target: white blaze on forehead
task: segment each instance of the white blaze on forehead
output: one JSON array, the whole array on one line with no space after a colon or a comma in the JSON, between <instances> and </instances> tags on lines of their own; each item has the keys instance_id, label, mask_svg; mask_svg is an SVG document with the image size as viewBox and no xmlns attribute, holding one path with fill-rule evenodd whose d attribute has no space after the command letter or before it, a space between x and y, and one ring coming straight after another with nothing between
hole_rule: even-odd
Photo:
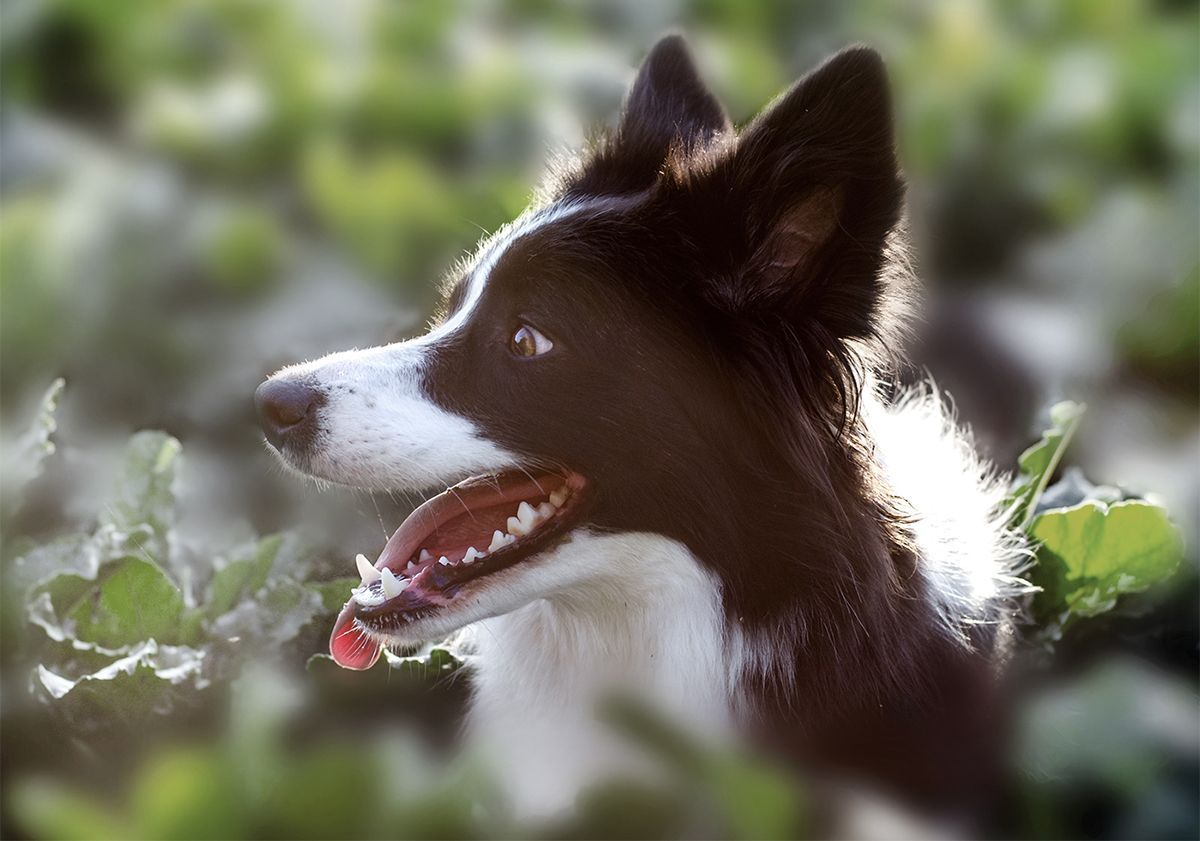
<instances>
[{"instance_id":1,"label":"white blaze on forehead","mask_svg":"<svg viewBox=\"0 0 1200 841\"><path fill-rule=\"evenodd\" d=\"M411 341L425 345L452 334L465 325L481 299L492 272L499 261L512 245L520 239L558 221L585 211L600 211L608 208L613 199L594 199L559 203L540 210L529 212L501 228L487 243L470 269L463 299L454 313L427 334Z\"/></svg>"}]
</instances>

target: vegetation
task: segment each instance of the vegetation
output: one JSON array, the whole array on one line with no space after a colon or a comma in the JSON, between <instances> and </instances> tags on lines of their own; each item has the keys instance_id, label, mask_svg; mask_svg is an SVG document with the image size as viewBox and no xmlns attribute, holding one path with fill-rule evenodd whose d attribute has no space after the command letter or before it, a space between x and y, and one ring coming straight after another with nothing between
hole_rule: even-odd
<instances>
[{"instance_id":1,"label":"vegetation","mask_svg":"<svg viewBox=\"0 0 1200 841\"><path fill-rule=\"evenodd\" d=\"M16 0L0 8L0 473L2 832L6 837L507 837L530 832L498 808L492 784L468 756L446 761L444 748L464 695L456 652L436 646L350 676L321 653L355 553L387 533L414 500L317 491L279 473L262 451L249 404L254 385L277 365L417 329L433 307L443 267L526 205L547 154L571 150L615 112L633 63L663 28L684 25L714 86L739 124L830 50L861 39L884 50L895 82L901 154L913 186L913 223L931 300L986 312L1006 343L968 378L992 385L992 407L949 388L990 454L1013 471L1012 519L1036 544L1014 679L1020 690L1012 747L1017 780L1003 831L1029 837L1195 837L1198 828L1197 479L1200 182L1199 13L1192 5L1163 2L768 3L710 0L676 4L428 1L337 4L167 0ZM803 837L811 818L804 782L759 757L693 741L647 711L615 704L611 722L667 770L661 790L616 781L584 794L577 823L537 831L553 835ZM1012 359L1024 391L999 376ZM929 363L943 384L953 372Z\"/></svg>"}]
</instances>

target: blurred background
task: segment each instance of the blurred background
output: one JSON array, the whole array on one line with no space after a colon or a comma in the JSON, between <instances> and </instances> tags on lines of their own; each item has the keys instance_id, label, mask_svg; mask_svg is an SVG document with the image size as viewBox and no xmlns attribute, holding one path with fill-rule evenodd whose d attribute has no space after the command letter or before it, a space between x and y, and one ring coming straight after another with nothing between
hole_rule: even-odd
<instances>
[{"instance_id":1,"label":"blurred background","mask_svg":"<svg viewBox=\"0 0 1200 841\"><path fill-rule=\"evenodd\" d=\"M525 207L549 157L576 149L614 118L635 67L658 34L682 27L705 75L739 125L829 53L858 40L877 46L890 65L919 266L930 301L911 355L950 395L985 453L1010 472L1063 397L1089 404L1054 492L1076 497L1101 487L1163 503L1183 536L1184 561L1170 581L1116 603L1102 616L1029 639L1031 670L1012 738L1018 774L1001 824L1008 834L1036 837L1194 837L1200 831L1196 549L1200 495L1200 14L1195 3L1160 0L965 2L610 2L142 0L7 0L0 9L0 441L3 445L3 836L8 837L477 837L522 831L469 808L491 790L471 765L443 759L465 689L445 651L350 676L319 658L356 551L377 551L414 500L317 488L281 471L263 449L250 400L255 385L280 365L421 330L446 265ZM746 757L722 756L676 769L698 787L733 778L699 812L691 795L601 792L586 804L583 830L598 835L803 834L803 785Z\"/></svg>"}]
</instances>

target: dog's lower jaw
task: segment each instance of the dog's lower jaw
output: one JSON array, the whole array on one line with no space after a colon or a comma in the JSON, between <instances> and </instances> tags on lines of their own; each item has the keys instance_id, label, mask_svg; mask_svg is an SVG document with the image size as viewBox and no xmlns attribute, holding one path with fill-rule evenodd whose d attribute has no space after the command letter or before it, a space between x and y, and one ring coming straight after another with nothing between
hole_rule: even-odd
<instances>
[{"instance_id":1,"label":"dog's lower jaw","mask_svg":"<svg viewBox=\"0 0 1200 841\"><path fill-rule=\"evenodd\" d=\"M579 790L610 775L653 773L640 749L596 719L596 705L615 693L631 695L674 722L720 740L729 731L731 702L720 591L716 582L683 545L655 534L582 534L543 559L546 564L565 563L597 572L588 582L561 590L505 615L479 622L466 630L477 652L474 696L467 726L472 740L493 761L516 814L529 818L549 817L570 809Z\"/></svg>"}]
</instances>

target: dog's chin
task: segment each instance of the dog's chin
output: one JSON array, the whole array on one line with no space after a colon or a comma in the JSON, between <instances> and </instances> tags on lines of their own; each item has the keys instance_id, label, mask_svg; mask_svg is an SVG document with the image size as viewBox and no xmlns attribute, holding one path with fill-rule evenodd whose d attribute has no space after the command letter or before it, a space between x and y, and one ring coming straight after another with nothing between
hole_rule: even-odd
<instances>
[{"instance_id":1,"label":"dog's chin","mask_svg":"<svg viewBox=\"0 0 1200 841\"><path fill-rule=\"evenodd\" d=\"M581 528L590 498L590 487L582 475L571 471L520 468L473 476L458 483L419 506L395 532L374 564L359 555L358 565L362 583L353 590L337 620L330 639L330 653L339 664L349 669L365 669L374 664L385 646L409 645L441 637L477 620L506 613L544 595L556 585L555 552Z\"/></svg>"}]
</instances>

